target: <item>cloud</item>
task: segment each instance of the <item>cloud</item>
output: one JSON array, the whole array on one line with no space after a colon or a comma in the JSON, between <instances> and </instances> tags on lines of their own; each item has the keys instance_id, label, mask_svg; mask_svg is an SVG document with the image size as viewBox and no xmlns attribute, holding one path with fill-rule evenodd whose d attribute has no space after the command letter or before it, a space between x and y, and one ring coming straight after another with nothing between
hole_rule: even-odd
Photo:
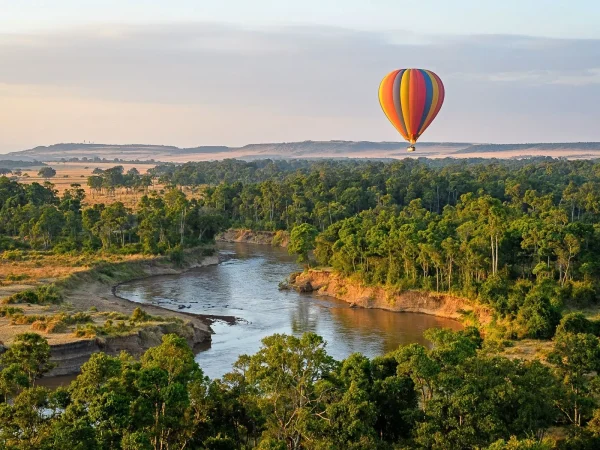
<instances>
[{"instance_id":1,"label":"cloud","mask_svg":"<svg viewBox=\"0 0 600 450\"><path fill-rule=\"evenodd\" d=\"M240 26L199 23L142 26L108 25L46 33L0 35L0 99L28 98L29 115L43 125L28 139L24 123L0 132L0 150L16 145L26 145L31 141L47 143L59 133L69 140L70 123L48 112L52 104L76 102L80 126L92 120L93 140L141 142L161 138L165 144L194 145L208 143L237 145L255 141L331 138L388 140L398 138L379 110L376 93L382 75L397 67L426 67L438 72L447 86L447 100L440 116L428 131L427 140L515 141L600 139L594 119L600 96L600 41L535 38L524 36L423 36L401 30L378 33L314 26L246 28ZM161 132L144 128L139 120L145 107L163 111L163 121L153 118L152 125L162 127ZM118 116L126 104L129 111L116 131L111 115ZM191 111L199 114L195 130L189 126Z\"/></svg>"}]
</instances>

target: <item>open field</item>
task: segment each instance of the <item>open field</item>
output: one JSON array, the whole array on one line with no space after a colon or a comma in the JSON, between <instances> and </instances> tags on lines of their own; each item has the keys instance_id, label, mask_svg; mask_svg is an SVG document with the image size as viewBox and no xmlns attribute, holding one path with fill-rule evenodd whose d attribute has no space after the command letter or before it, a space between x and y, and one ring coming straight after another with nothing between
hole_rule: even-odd
<instances>
[{"instance_id":1,"label":"open field","mask_svg":"<svg viewBox=\"0 0 600 450\"><path fill-rule=\"evenodd\" d=\"M60 195L73 184L80 184L85 191L86 195L85 204L90 205L101 203L108 204L118 201L122 202L127 207L134 208L144 193L123 189L116 189L114 194L100 193L94 192L87 186L87 179L95 168L99 168L105 170L119 165L123 166L125 172L134 167L142 174L144 174L155 165L151 164L111 163L48 162L46 164L56 170L56 176L47 180L36 175L42 166L32 167L22 171L30 176L21 176L17 178L20 183L29 184L35 182L42 184L46 181L50 181L53 184ZM197 190L189 187L183 187L182 190L189 198L198 197ZM164 185L155 184L148 189L149 193L153 191L160 192L164 189Z\"/></svg>"},{"instance_id":2,"label":"open field","mask_svg":"<svg viewBox=\"0 0 600 450\"><path fill-rule=\"evenodd\" d=\"M60 345L93 338L97 335L105 336L124 336L134 334L143 328L162 324L191 323L192 329L199 330L201 335L209 335L208 320L148 305L144 306L144 312L136 311L137 305L113 295L112 287L121 282L136 278L162 274L180 273L188 267L176 267L166 258L143 255L86 254L76 255L55 255L49 252L4 252L0 260L0 343L9 345L16 334L34 331L42 334L51 345ZM39 293L45 289L58 293L59 297L53 301L16 301L14 294ZM187 259L190 268L219 262L216 256L204 256L205 252L192 250Z\"/></svg>"},{"instance_id":3,"label":"open field","mask_svg":"<svg viewBox=\"0 0 600 450\"><path fill-rule=\"evenodd\" d=\"M141 255L110 255L105 258L94 255L55 255L50 253L29 251L31 252L12 252L11 257L7 257L6 252L0 260L0 304L15 293L37 289L43 286L64 282L77 273L89 270L92 264L104 260L112 262L134 262L148 258ZM74 305L68 302L48 305L26 304L2 305L3 307L12 306L21 309L24 316L51 316L59 314L69 314L77 310L81 310L80 305ZM0 322L0 342L9 342L14 335L32 330L32 323L14 323L11 317L1 317ZM70 326L61 333L44 333L51 345L75 341L81 339L73 334L74 326ZM94 324L101 325L107 320L102 315L94 314L92 318Z\"/></svg>"},{"instance_id":4,"label":"open field","mask_svg":"<svg viewBox=\"0 0 600 450\"><path fill-rule=\"evenodd\" d=\"M155 166L151 164L89 163L66 162L68 163L56 162L48 162L47 165L55 169L57 173L56 176L47 180L38 176L37 174L41 166L32 167L22 171L26 174L30 176L21 176L17 178L20 183L29 184L36 182L42 184L46 181L50 181L53 184L60 195L73 184L80 184L85 191L86 195L85 204L90 205L100 203L109 204L118 201L123 202L127 207L131 208L135 206L143 194L142 192L128 191L124 189L116 189L113 196L103 192L100 194L91 190L87 185L87 179L95 168L99 168L103 170L111 168L117 165L122 165L125 172L135 167L142 175ZM149 188L149 191L155 191L159 192L165 187L159 184L155 184ZM184 188L184 191L188 197L194 196L195 192L188 188Z\"/></svg>"}]
</instances>

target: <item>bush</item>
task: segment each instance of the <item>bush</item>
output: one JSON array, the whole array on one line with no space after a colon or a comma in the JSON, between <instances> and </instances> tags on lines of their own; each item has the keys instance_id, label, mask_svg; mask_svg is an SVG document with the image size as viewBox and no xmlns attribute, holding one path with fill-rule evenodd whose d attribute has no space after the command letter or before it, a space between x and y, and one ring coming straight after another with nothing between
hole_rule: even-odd
<instances>
[{"instance_id":1,"label":"bush","mask_svg":"<svg viewBox=\"0 0 600 450\"><path fill-rule=\"evenodd\" d=\"M142 249L140 244L136 243L132 243L130 244L126 244L122 247L118 249L117 253L123 255L128 255L140 253Z\"/></svg>"},{"instance_id":2,"label":"bush","mask_svg":"<svg viewBox=\"0 0 600 450\"><path fill-rule=\"evenodd\" d=\"M572 288L570 301L575 305L582 307L588 306L596 303L597 299L597 295L595 290L591 283L573 282L572 284L571 282Z\"/></svg>"},{"instance_id":3,"label":"bush","mask_svg":"<svg viewBox=\"0 0 600 450\"><path fill-rule=\"evenodd\" d=\"M23 314L23 309L16 307L6 307L6 306L0 308L0 317L11 317L18 314Z\"/></svg>"},{"instance_id":4,"label":"bush","mask_svg":"<svg viewBox=\"0 0 600 450\"><path fill-rule=\"evenodd\" d=\"M81 245L76 239L70 238L62 241L53 246L53 252L57 254L62 254L71 253L77 251L81 249Z\"/></svg>"},{"instance_id":5,"label":"bush","mask_svg":"<svg viewBox=\"0 0 600 450\"><path fill-rule=\"evenodd\" d=\"M38 302L41 304L45 304L49 303L56 304L61 302L62 296L58 290L55 285L43 285L38 288L37 291Z\"/></svg>"},{"instance_id":6,"label":"bush","mask_svg":"<svg viewBox=\"0 0 600 450\"><path fill-rule=\"evenodd\" d=\"M6 280L9 281L21 281L26 279L30 277L26 274L10 274L6 276Z\"/></svg>"},{"instance_id":7,"label":"bush","mask_svg":"<svg viewBox=\"0 0 600 450\"><path fill-rule=\"evenodd\" d=\"M78 312L74 314L61 314L54 316L56 318L62 321L66 324L73 325L73 324L88 323L93 322L92 318L89 314L82 312Z\"/></svg>"},{"instance_id":8,"label":"bush","mask_svg":"<svg viewBox=\"0 0 600 450\"><path fill-rule=\"evenodd\" d=\"M25 248L26 246L25 244L8 236L0 236L0 251L14 251L21 248ZM8 258L4 258L4 254L2 259L10 259Z\"/></svg>"},{"instance_id":9,"label":"bush","mask_svg":"<svg viewBox=\"0 0 600 450\"><path fill-rule=\"evenodd\" d=\"M5 299L3 302L6 304L13 304L26 303L35 304L39 303L39 299L37 293L32 290L23 290L25 291L18 292Z\"/></svg>"},{"instance_id":10,"label":"bush","mask_svg":"<svg viewBox=\"0 0 600 450\"><path fill-rule=\"evenodd\" d=\"M146 322L156 320L160 320L160 318L155 317L149 314L140 308L136 307L131 316L131 321L135 323L138 322Z\"/></svg>"},{"instance_id":11,"label":"bush","mask_svg":"<svg viewBox=\"0 0 600 450\"><path fill-rule=\"evenodd\" d=\"M178 245L169 251L168 255L171 262L172 262L178 266L179 266L183 265L184 259L184 253L181 246Z\"/></svg>"},{"instance_id":12,"label":"bush","mask_svg":"<svg viewBox=\"0 0 600 450\"><path fill-rule=\"evenodd\" d=\"M481 285L479 289L479 298L482 303L491 305L494 309L502 314L506 314L508 302L508 281L498 276L492 276L485 280Z\"/></svg>"},{"instance_id":13,"label":"bush","mask_svg":"<svg viewBox=\"0 0 600 450\"><path fill-rule=\"evenodd\" d=\"M19 292L16 293L4 300L4 304L16 304L20 303L39 304L50 304L48 303L56 304L61 302L62 297L57 288L53 285L45 285L38 287L35 291L30 289Z\"/></svg>"},{"instance_id":14,"label":"bush","mask_svg":"<svg viewBox=\"0 0 600 450\"><path fill-rule=\"evenodd\" d=\"M559 322L561 317L560 313L550 302L547 298L528 295L523 306L518 312L516 321L519 328L521 328L517 331L519 339L527 337L541 339L548 339L552 337Z\"/></svg>"},{"instance_id":15,"label":"bush","mask_svg":"<svg viewBox=\"0 0 600 450\"><path fill-rule=\"evenodd\" d=\"M202 249L201 254L203 256L210 256L214 255L215 251L215 249L211 247L206 247Z\"/></svg>"},{"instance_id":16,"label":"bush","mask_svg":"<svg viewBox=\"0 0 600 450\"><path fill-rule=\"evenodd\" d=\"M109 319L118 320L129 320L129 316L126 315L122 313L116 312L111 312L109 313L102 313L103 315L106 314Z\"/></svg>"},{"instance_id":17,"label":"bush","mask_svg":"<svg viewBox=\"0 0 600 450\"><path fill-rule=\"evenodd\" d=\"M48 333L63 333L67 331L68 331L68 327L66 323L59 319L55 319L48 322L47 323L45 331Z\"/></svg>"},{"instance_id":18,"label":"bush","mask_svg":"<svg viewBox=\"0 0 600 450\"><path fill-rule=\"evenodd\" d=\"M561 320L556 330L556 335L564 333L571 333L598 334L598 322L587 319L583 313L579 312L567 313Z\"/></svg>"},{"instance_id":19,"label":"bush","mask_svg":"<svg viewBox=\"0 0 600 450\"><path fill-rule=\"evenodd\" d=\"M21 260L23 256L23 252L19 250L6 250L8 251L4 251L2 255L2 259L12 261L17 261Z\"/></svg>"},{"instance_id":20,"label":"bush","mask_svg":"<svg viewBox=\"0 0 600 450\"><path fill-rule=\"evenodd\" d=\"M11 318L11 325L23 325L32 324L38 321L45 321L47 316L39 315L30 315L18 314L14 314Z\"/></svg>"},{"instance_id":21,"label":"bush","mask_svg":"<svg viewBox=\"0 0 600 450\"><path fill-rule=\"evenodd\" d=\"M93 338L97 336L98 332L98 328L91 324L87 324L87 325L83 327L79 325L78 325L73 333L75 337L89 338Z\"/></svg>"}]
</instances>

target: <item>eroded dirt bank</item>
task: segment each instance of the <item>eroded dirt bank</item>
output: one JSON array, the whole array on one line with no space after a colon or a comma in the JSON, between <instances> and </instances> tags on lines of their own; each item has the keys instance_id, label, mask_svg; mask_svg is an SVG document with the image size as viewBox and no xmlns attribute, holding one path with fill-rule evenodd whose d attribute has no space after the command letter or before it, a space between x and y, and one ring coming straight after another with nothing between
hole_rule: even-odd
<instances>
[{"instance_id":1,"label":"eroded dirt bank","mask_svg":"<svg viewBox=\"0 0 600 450\"><path fill-rule=\"evenodd\" d=\"M375 308L393 311L419 313L454 319L460 319L467 312L473 312L483 324L488 323L491 319L491 312L482 307L474 304L466 299L445 294L440 294L411 290L398 293L383 287L366 286L358 281L344 277L329 270L319 270L311 269L294 276L296 278L290 280L293 287L302 292L315 292L320 295L330 296L347 302L358 307L369 308Z\"/></svg>"},{"instance_id":2,"label":"eroded dirt bank","mask_svg":"<svg viewBox=\"0 0 600 450\"><path fill-rule=\"evenodd\" d=\"M186 255L186 261L182 267L176 267L169 261L163 258L151 259L134 263L124 263L121 268L117 267L110 270L93 270L78 273L69 280L64 288L64 302L70 306L73 311L89 311L92 307L99 311L114 312L130 315L136 307L140 307L151 315L163 318L174 317L182 320L174 322L161 322L145 324L136 330L124 335L97 336L91 339L77 338L71 335L60 340L50 339L52 359L58 366L50 372L47 377L78 373L82 364L88 360L92 353L102 351L115 356L123 350L137 357L149 348L160 344L163 335L171 333L184 337L192 348L196 348L210 345L212 331L210 325L214 319L221 319L230 322L236 318L196 315L173 311L151 305L140 305L115 295L115 289L118 284L135 279L153 276L182 273L191 269L219 263L219 256L200 256L191 252Z\"/></svg>"},{"instance_id":3,"label":"eroded dirt bank","mask_svg":"<svg viewBox=\"0 0 600 450\"><path fill-rule=\"evenodd\" d=\"M289 240L289 236L287 232L281 231L274 232L270 231L257 231L245 229L230 229L216 236L216 241L235 243L247 243L267 245L282 247L287 247Z\"/></svg>"}]
</instances>

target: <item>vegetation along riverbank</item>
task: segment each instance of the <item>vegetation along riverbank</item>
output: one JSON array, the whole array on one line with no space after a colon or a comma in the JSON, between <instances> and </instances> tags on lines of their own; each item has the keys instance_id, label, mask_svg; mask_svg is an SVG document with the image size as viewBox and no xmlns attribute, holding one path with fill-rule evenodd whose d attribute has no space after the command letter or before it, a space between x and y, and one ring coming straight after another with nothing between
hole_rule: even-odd
<instances>
[{"instance_id":1,"label":"vegetation along riverbank","mask_svg":"<svg viewBox=\"0 0 600 450\"><path fill-rule=\"evenodd\" d=\"M600 264L600 162L533 159L502 161L407 160L390 162L349 161L232 161L159 165L147 171L165 190L142 196L134 210L115 202L108 206L84 206L75 187L58 197L49 186L24 186L0 177L2 258L8 268L27 263L37 275L35 264L72 260L74 277L86 275L82 258L122 261L159 257L181 265L185 250L210 241L225 228L289 233L288 251L314 268L293 281L361 305L461 316L464 330L432 329L425 334L431 345L411 344L372 359L356 354L338 362L328 355L325 343L317 335L266 337L256 355L241 355L228 374L215 381L203 376L186 339L161 330L161 345L147 350L140 359L96 353L82 368L82 374L67 388L52 393L34 386L35 378L51 369L43 363L49 320L40 320L38 334L19 335L0 359L0 387L7 401L0 408L5 420L0 432L2 443L17 448L53 448L85 442L85 448L318 449L594 449L600 447L600 393L597 374L600 370ZM32 277L40 286L6 304L5 316L31 315L11 308L51 307L65 291ZM66 324L82 332L154 322L155 313L128 309L130 316L105 320L101 328L90 323ZM11 287L25 271L16 269L2 278ZM88 321L88 317L74 314L70 321ZM85 292L72 303L85 304ZM108 302L105 307L132 307ZM115 284L112 268L105 275ZM182 187L195 194L187 199ZM130 278L147 274L138 269Z\"/></svg>"},{"instance_id":2,"label":"vegetation along riverbank","mask_svg":"<svg viewBox=\"0 0 600 450\"><path fill-rule=\"evenodd\" d=\"M188 269L219 262L210 243L221 226L218 218L175 189L145 195L142 190L137 208L131 209L116 201L107 206L103 204L88 205L84 191L76 183L59 195L51 183L26 185L0 176L0 305L0 339L5 346L10 346L19 335L29 332L41 333L51 346L54 369L48 375L76 373L93 352L101 350L113 355L125 349L134 356L159 343L162 336L170 332L184 337L191 347L210 342L210 317L197 317L152 306L140 306L115 296L113 288L116 284L136 278L162 274L176 274Z\"/></svg>"}]
</instances>

